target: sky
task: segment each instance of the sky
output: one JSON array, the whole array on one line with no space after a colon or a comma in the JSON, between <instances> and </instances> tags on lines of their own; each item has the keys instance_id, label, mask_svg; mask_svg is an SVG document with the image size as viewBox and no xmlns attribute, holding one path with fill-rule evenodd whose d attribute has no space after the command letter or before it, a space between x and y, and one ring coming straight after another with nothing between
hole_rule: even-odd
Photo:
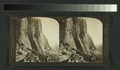
<instances>
[{"instance_id":1,"label":"sky","mask_svg":"<svg viewBox=\"0 0 120 70\"><path fill-rule=\"evenodd\" d=\"M103 36L103 28L102 23L99 19L87 17L81 17L86 20L87 24L87 30L89 34L92 38L95 45L99 45L102 44Z\"/></svg>"},{"instance_id":2,"label":"sky","mask_svg":"<svg viewBox=\"0 0 120 70\"><path fill-rule=\"evenodd\" d=\"M42 27L42 31L48 40L48 42L52 49L53 47L53 49L56 48L57 45L59 48L59 26L58 22L54 19L47 17L49 18L45 17L36 17L37 19L41 19Z\"/></svg>"}]
</instances>

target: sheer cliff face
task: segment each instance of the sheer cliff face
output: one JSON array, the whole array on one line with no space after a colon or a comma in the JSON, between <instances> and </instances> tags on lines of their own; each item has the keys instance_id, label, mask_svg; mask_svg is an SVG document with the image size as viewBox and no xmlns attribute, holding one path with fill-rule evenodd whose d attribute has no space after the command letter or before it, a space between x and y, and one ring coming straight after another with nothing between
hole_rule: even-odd
<instances>
[{"instance_id":1,"label":"sheer cliff face","mask_svg":"<svg viewBox=\"0 0 120 70\"><path fill-rule=\"evenodd\" d=\"M91 55L90 51L90 47L91 43L88 43L93 40L91 39L90 41L90 37L91 38L87 32L87 25L86 20L82 19L78 17L74 18L74 24L76 25L75 29L76 29L75 33L76 31L76 38L77 36L76 41L78 49L81 49L85 54L90 55Z\"/></svg>"},{"instance_id":2,"label":"sheer cliff face","mask_svg":"<svg viewBox=\"0 0 120 70\"><path fill-rule=\"evenodd\" d=\"M27 17L29 18L24 18L20 19L17 23L16 32L16 38L17 42L16 43L16 60L19 61L23 59L27 54L27 53L32 52L27 49L29 49L33 50L41 54L46 55L46 51L50 49L50 47L46 37L45 36L42 32L42 26L41 21L42 20L31 17Z\"/></svg>"},{"instance_id":3,"label":"sheer cliff face","mask_svg":"<svg viewBox=\"0 0 120 70\"><path fill-rule=\"evenodd\" d=\"M20 19L17 24L19 26L15 27L17 28L16 31L17 36L16 34L17 43L15 44L17 44L21 47L22 46L26 46L26 48L30 48L31 49L32 48L28 37L27 30L28 32L28 26L27 28L28 22L26 18L22 18L24 19Z\"/></svg>"},{"instance_id":4,"label":"sheer cliff face","mask_svg":"<svg viewBox=\"0 0 120 70\"><path fill-rule=\"evenodd\" d=\"M83 52L88 55L91 55L91 51L95 50L95 45L94 47L93 41L90 35L88 34L87 29L87 24L85 19L81 19L80 17L75 17L77 18L73 19L74 23L76 26L76 34L77 32L76 36L77 34L76 43L78 40L78 43L81 43L77 45L78 49L83 49L82 50ZM82 48L80 48L80 47L81 47Z\"/></svg>"},{"instance_id":5,"label":"sheer cliff face","mask_svg":"<svg viewBox=\"0 0 120 70\"><path fill-rule=\"evenodd\" d=\"M27 28L28 23L27 18L23 18L19 20L16 24L17 25L16 28L17 28L16 31L16 42L17 40L16 45L16 61L20 61L20 60L24 59L27 54L27 53L31 52L26 49L27 48L33 49L32 48L32 46L31 46L27 32L28 30L28 26Z\"/></svg>"},{"instance_id":6,"label":"sheer cliff face","mask_svg":"<svg viewBox=\"0 0 120 70\"><path fill-rule=\"evenodd\" d=\"M63 27L66 27L62 29L65 31L65 35L63 37L63 43L67 45L65 46L68 46L72 48L77 49L75 44L74 39L72 34L73 28L73 23L72 18L67 18L67 20L66 18L64 22L65 26ZM62 33L61 32L61 34L62 34Z\"/></svg>"},{"instance_id":7,"label":"sheer cliff face","mask_svg":"<svg viewBox=\"0 0 120 70\"><path fill-rule=\"evenodd\" d=\"M33 49L37 49L35 50L44 55L46 55L45 51L47 50L45 49L50 49L50 47L48 43L47 39L43 33L42 32L42 27L41 20L39 19L32 18L28 18L29 27L28 28L29 31L28 32L30 41Z\"/></svg>"},{"instance_id":8,"label":"sheer cliff face","mask_svg":"<svg viewBox=\"0 0 120 70\"><path fill-rule=\"evenodd\" d=\"M59 38L62 38L62 42L61 42L64 46L68 45L70 47L74 49L79 50L84 53L88 55L91 55L91 52L90 51L94 48L95 50L95 47L93 43L92 39L88 33L87 30L87 24L85 19L81 19L80 17L75 17L71 18L66 18L64 22L65 26L62 27L61 32L62 30L61 34L64 34L62 33L64 29L65 31L64 37L63 35L60 36L63 36Z\"/></svg>"}]
</instances>

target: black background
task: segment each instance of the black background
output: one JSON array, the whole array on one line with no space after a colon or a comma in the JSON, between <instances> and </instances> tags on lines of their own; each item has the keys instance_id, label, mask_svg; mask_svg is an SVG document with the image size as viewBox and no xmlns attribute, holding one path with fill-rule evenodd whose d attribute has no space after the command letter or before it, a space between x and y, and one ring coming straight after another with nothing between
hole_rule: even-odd
<instances>
[{"instance_id":1,"label":"black background","mask_svg":"<svg viewBox=\"0 0 120 70\"><path fill-rule=\"evenodd\" d=\"M119 7L120 5L120 0L0 0L0 70L41 70L45 69L43 70L49 69L54 70L58 69L56 70L69 70L67 69L72 70L120 70L120 11L119 13L120 9ZM109 33L110 35L109 40L110 56L110 66L108 67L79 67L77 66L78 67L73 66L75 67L70 66L64 67L66 66L59 66L45 67L47 66L42 67L38 66L40 67L35 66L37 67L16 67L10 68L8 65L8 57L9 41L9 37L8 33L9 29L8 30L9 26L9 20L8 16L10 15L23 15L44 16L71 16L69 15L74 16L88 16L86 15L91 16L91 15L98 16L102 16L106 15L111 16L111 20L112 20L110 24L110 33ZM11 12L3 11L2 8L2 4L4 3L72 3L77 4L75 3L80 4L89 4L87 3L92 4L118 4L118 11L114 13L107 12L105 13L101 12L101 13L96 12L82 13L60 13L58 14L57 12L55 13L50 12L50 13L45 12L43 13L33 11L35 12L30 11L32 12L13 12L15 11Z\"/></svg>"}]
</instances>

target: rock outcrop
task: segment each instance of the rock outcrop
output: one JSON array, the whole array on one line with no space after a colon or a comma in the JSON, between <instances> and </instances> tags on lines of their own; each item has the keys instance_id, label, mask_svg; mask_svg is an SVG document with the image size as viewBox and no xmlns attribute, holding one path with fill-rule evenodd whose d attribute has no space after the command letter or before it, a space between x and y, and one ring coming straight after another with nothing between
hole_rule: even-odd
<instances>
[{"instance_id":1,"label":"rock outcrop","mask_svg":"<svg viewBox=\"0 0 120 70\"><path fill-rule=\"evenodd\" d=\"M95 50L95 47L92 40L91 36L88 34L87 29L87 24L85 19L81 19L80 17L75 17L77 18L73 18L74 24L74 31L76 32L73 33L75 41L76 41L77 47L80 51L81 50L86 54L91 56L91 50Z\"/></svg>"},{"instance_id":2,"label":"rock outcrop","mask_svg":"<svg viewBox=\"0 0 120 70\"><path fill-rule=\"evenodd\" d=\"M32 50L36 52L45 56L47 56L46 52L47 54L48 52L51 48L49 45L48 41L46 37L42 32L42 27L41 20L39 19L37 19L33 17L29 17L27 18L22 18L19 20L18 21L16 24L16 42L17 40L16 45L16 61L20 61L24 59L29 53L32 53Z\"/></svg>"},{"instance_id":3,"label":"rock outcrop","mask_svg":"<svg viewBox=\"0 0 120 70\"><path fill-rule=\"evenodd\" d=\"M30 43L29 38L27 33L28 29L28 23L27 18L23 18L19 20L18 21L16 24L16 60L17 62L24 59L28 52L29 54L30 51L25 48L33 49L32 48L32 47Z\"/></svg>"},{"instance_id":4,"label":"rock outcrop","mask_svg":"<svg viewBox=\"0 0 120 70\"><path fill-rule=\"evenodd\" d=\"M87 27L86 20L84 19L79 18L81 17L68 17L66 18L62 18L59 20L58 18L58 20L60 24L60 29L61 27L60 32L60 44L61 42L60 47L60 61L70 60L71 56L74 56L72 55L76 56L77 54L77 57L79 53L80 54L79 57L83 57L82 56L87 60L90 60L91 58L92 54L91 56L91 51L94 51L95 49L95 47L93 43L92 39L88 33L87 31ZM78 62L82 62L80 61L84 62L84 59L80 60L82 59L78 59ZM73 61L73 62L77 62L75 61L77 60ZM90 58L86 57L89 56ZM76 58L75 56L74 58Z\"/></svg>"},{"instance_id":5,"label":"rock outcrop","mask_svg":"<svg viewBox=\"0 0 120 70\"><path fill-rule=\"evenodd\" d=\"M43 33L42 31L42 27L41 20L39 19L28 17L30 18L27 18L29 24L28 27L28 31L29 29L28 33L29 39L33 49L44 55L46 55L46 50L50 49L50 47L48 41L46 37Z\"/></svg>"},{"instance_id":6,"label":"rock outcrop","mask_svg":"<svg viewBox=\"0 0 120 70\"><path fill-rule=\"evenodd\" d=\"M73 23L72 18L68 18L66 19L65 20L65 24L64 22L65 26L65 29L64 27L65 33L65 35L63 40L63 44L66 44L67 47L67 45L72 48L77 49L76 46L72 33L73 29Z\"/></svg>"},{"instance_id":7,"label":"rock outcrop","mask_svg":"<svg viewBox=\"0 0 120 70\"><path fill-rule=\"evenodd\" d=\"M65 18L67 19L59 20L59 21L61 25L60 24L60 61L68 59L69 57L74 51L72 53L72 50L70 48L76 49L77 51L77 48L72 34L73 30L73 23L72 18ZM67 55L62 55L61 53L67 53ZM67 50L66 51L66 49L67 49Z\"/></svg>"}]
</instances>

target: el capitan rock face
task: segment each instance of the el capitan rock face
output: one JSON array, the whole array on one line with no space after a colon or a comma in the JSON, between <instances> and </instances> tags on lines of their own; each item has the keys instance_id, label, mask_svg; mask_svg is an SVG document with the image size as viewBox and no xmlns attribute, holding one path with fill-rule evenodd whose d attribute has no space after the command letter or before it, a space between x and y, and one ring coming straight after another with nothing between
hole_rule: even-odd
<instances>
[{"instance_id":1,"label":"el capitan rock face","mask_svg":"<svg viewBox=\"0 0 120 70\"><path fill-rule=\"evenodd\" d=\"M93 43L92 39L88 33L87 30L87 24L85 19L81 19L80 17L75 17L77 18L73 18L74 23L76 27L74 27L75 30L73 31L77 32L72 34L75 34L74 38L75 36L76 45L77 43L77 48L82 50L85 54L90 55L91 55L91 52L90 51L94 49L95 49L95 47Z\"/></svg>"},{"instance_id":2,"label":"el capitan rock face","mask_svg":"<svg viewBox=\"0 0 120 70\"><path fill-rule=\"evenodd\" d=\"M90 60L88 59L90 58L85 57L87 56L84 57L83 54L85 55L91 56L91 50L92 52L94 48L95 50L95 47L93 43L92 39L89 35L87 31L87 27L86 20L82 19L79 17L74 17L70 18L66 18L58 20L61 25L60 26L61 30L60 28L60 44L61 42L60 47L60 53L61 53L60 55L61 61L68 60L71 56L73 54L77 55L77 51L81 51L79 53L81 52L82 53L84 53L80 55L80 57L82 56L86 59ZM83 59L78 62L84 61L84 59Z\"/></svg>"},{"instance_id":3,"label":"el capitan rock face","mask_svg":"<svg viewBox=\"0 0 120 70\"><path fill-rule=\"evenodd\" d=\"M29 31L28 32L29 38L31 42L31 44L33 47L32 48L37 50L35 51L37 51L42 54L45 55L46 55L46 52L44 52L48 49L50 49L50 47L46 37L42 32L42 27L41 20L40 19L32 18L27 18L29 25L28 24L28 29Z\"/></svg>"},{"instance_id":4,"label":"el capitan rock face","mask_svg":"<svg viewBox=\"0 0 120 70\"><path fill-rule=\"evenodd\" d=\"M16 31L16 42L17 40L16 45L16 61L20 61L20 60L24 59L27 54L27 53L31 52L26 49L27 48L32 49L32 47L29 40L27 32L27 27L28 23L27 18L22 18L24 19L20 19L16 24L17 25L16 28L17 28Z\"/></svg>"},{"instance_id":5,"label":"el capitan rock face","mask_svg":"<svg viewBox=\"0 0 120 70\"><path fill-rule=\"evenodd\" d=\"M17 39L16 46L16 61L19 61L24 59L28 54L28 53L32 52L29 50L33 50L38 53L44 55L46 55L46 52L51 49L48 42L46 37L42 32L42 27L41 20L39 19L37 19L33 17L27 17L29 18L24 18L20 19L17 23L16 32L16 41Z\"/></svg>"},{"instance_id":6,"label":"el capitan rock face","mask_svg":"<svg viewBox=\"0 0 120 70\"><path fill-rule=\"evenodd\" d=\"M72 33L73 29L73 23L72 18L67 18L65 21L65 26L64 31L65 29L65 35L63 41L64 44L68 44L68 46L72 48L77 49L76 46Z\"/></svg>"}]
</instances>

